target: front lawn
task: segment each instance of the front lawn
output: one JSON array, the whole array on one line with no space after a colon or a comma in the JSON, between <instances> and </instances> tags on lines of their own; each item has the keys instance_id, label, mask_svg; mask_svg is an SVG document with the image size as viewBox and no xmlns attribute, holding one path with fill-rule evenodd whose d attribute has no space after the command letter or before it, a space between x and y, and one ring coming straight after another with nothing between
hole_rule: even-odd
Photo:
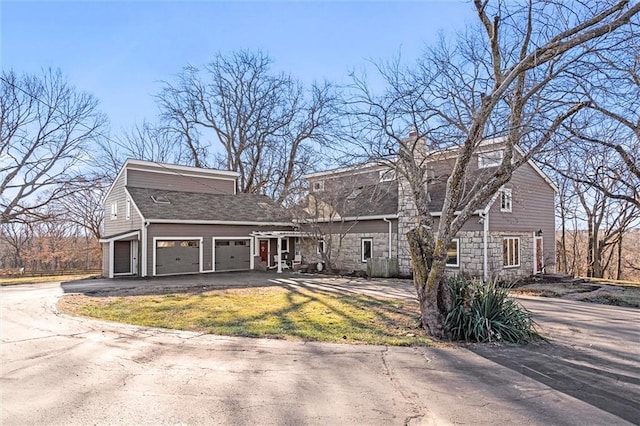
<instances>
[{"instance_id":1,"label":"front lawn","mask_svg":"<svg viewBox=\"0 0 640 426\"><path fill-rule=\"evenodd\" d=\"M61 298L59 305L61 311L100 319L146 326L195 331L221 335L276 338L296 340L406 346L411 345L423 345L432 343L418 326L418 302L406 302L390 299L380 300L369 297L289 286L217 290L198 294L174 294L151 296L105 297L92 297L80 295L72 295Z\"/></svg>"}]
</instances>

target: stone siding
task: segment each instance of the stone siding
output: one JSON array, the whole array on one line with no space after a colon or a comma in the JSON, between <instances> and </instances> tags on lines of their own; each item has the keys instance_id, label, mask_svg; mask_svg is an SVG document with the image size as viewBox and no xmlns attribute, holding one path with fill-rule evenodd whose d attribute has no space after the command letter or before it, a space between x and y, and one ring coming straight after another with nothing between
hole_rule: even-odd
<instances>
[{"instance_id":1,"label":"stone siding","mask_svg":"<svg viewBox=\"0 0 640 426\"><path fill-rule=\"evenodd\" d=\"M373 239L373 258L389 257L389 233L351 233L342 236L341 243L339 234L333 234L325 236L325 243L328 247L332 243L331 260L337 269L352 271L366 271L367 266L366 262L361 262L361 240L368 238ZM316 252L316 240L312 238L303 238L301 244L302 253L304 262L314 264L322 260L322 256ZM397 238L397 233L392 233L392 251L391 256L396 256Z\"/></svg>"}]
</instances>

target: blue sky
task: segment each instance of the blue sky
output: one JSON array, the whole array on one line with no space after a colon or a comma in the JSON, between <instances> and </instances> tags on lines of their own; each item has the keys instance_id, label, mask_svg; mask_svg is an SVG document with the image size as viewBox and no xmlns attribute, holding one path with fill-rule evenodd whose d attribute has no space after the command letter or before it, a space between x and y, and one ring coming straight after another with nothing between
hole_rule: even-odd
<instances>
[{"instance_id":1,"label":"blue sky","mask_svg":"<svg viewBox=\"0 0 640 426\"><path fill-rule=\"evenodd\" d=\"M401 52L403 59L410 60L421 52L425 45L434 41L440 31L448 32L464 28L464 24L473 20L473 7L469 1L355 1L351 2L291 1L199 1L189 2L167 1L139 1L129 2L107 1L5 1L0 2L1 30L0 58L3 69L32 73L48 67L59 68L75 86L94 95L100 100L101 108L110 118L112 129L116 132L146 118L154 120L156 108L152 95L158 92L163 80L169 80L187 64L199 66L211 59L215 53L243 49L260 49L268 53L274 61L274 70L288 72L304 82L325 79L345 83L349 71L367 66L368 60L389 59Z\"/></svg>"}]
</instances>

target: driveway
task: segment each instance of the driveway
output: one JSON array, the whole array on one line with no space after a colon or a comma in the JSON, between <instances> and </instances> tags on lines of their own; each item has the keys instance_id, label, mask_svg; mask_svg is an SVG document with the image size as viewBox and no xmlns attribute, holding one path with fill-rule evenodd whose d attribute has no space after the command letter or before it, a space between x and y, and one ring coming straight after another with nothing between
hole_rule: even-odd
<instances>
[{"instance_id":1,"label":"driveway","mask_svg":"<svg viewBox=\"0 0 640 426\"><path fill-rule=\"evenodd\" d=\"M224 337L137 327L61 315L55 308L57 299L65 291L98 291L98 281L92 281L82 290L79 283L12 286L0 288L0 404L2 425L25 424L455 424L632 424L639 418L640 374L637 370L639 311L573 302L529 298L523 302L536 311L540 323L554 334L554 341L520 348L461 347L441 348L407 348L342 345ZM411 287L406 282L327 279L272 275L261 277L275 286L280 279L290 284L330 287L373 294L380 292L400 297L412 297ZM166 288L180 283L176 280L137 281L138 286ZM549 373L558 370L566 377L582 374L564 381ZM585 383L588 377L601 377L602 383ZM108 281L126 287L127 281ZM552 356L568 352L576 357ZM615 388L605 389L600 385L606 382Z\"/></svg>"}]
</instances>

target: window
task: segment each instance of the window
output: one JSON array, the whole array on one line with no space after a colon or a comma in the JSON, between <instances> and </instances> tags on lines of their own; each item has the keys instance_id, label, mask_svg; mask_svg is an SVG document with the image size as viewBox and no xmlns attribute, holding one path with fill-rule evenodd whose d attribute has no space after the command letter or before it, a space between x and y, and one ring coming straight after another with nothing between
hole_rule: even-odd
<instances>
[{"instance_id":1,"label":"window","mask_svg":"<svg viewBox=\"0 0 640 426\"><path fill-rule=\"evenodd\" d=\"M485 168L499 166L503 159L503 150L495 151L480 153L478 155L478 168Z\"/></svg>"},{"instance_id":2,"label":"window","mask_svg":"<svg viewBox=\"0 0 640 426\"><path fill-rule=\"evenodd\" d=\"M111 205L111 217L110 215L111 220L116 220L118 215L118 206L117 201L113 201Z\"/></svg>"},{"instance_id":3,"label":"window","mask_svg":"<svg viewBox=\"0 0 640 426\"><path fill-rule=\"evenodd\" d=\"M380 182L384 182L397 180L396 179L396 171L394 170L381 170L379 173L379 178Z\"/></svg>"},{"instance_id":4,"label":"window","mask_svg":"<svg viewBox=\"0 0 640 426\"><path fill-rule=\"evenodd\" d=\"M503 212L511 212L512 210L512 190L510 189L501 189L500 192L500 210Z\"/></svg>"},{"instance_id":5,"label":"window","mask_svg":"<svg viewBox=\"0 0 640 426\"><path fill-rule=\"evenodd\" d=\"M323 240L318 240L317 243L317 254L325 253L326 251L325 241Z\"/></svg>"},{"instance_id":6,"label":"window","mask_svg":"<svg viewBox=\"0 0 640 426\"><path fill-rule=\"evenodd\" d=\"M126 203L126 220L130 220L131 218L131 199L128 197L127 196Z\"/></svg>"},{"instance_id":7,"label":"window","mask_svg":"<svg viewBox=\"0 0 640 426\"><path fill-rule=\"evenodd\" d=\"M361 261L366 263L368 258L369 259L373 257L373 240L370 238L363 238L361 241Z\"/></svg>"},{"instance_id":8,"label":"window","mask_svg":"<svg viewBox=\"0 0 640 426\"><path fill-rule=\"evenodd\" d=\"M286 252L288 252L289 251L288 246L288 238L285 238L281 239L281 251Z\"/></svg>"},{"instance_id":9,"label":"window","mask_svg":"<svg viewBox=\"0 0 640 426\"><path fill-rule=\"evenodd\" d=\"M198 244L199 242L195 240L185 240L180 242L180 246L183 247L196 247L200 246Z\"/></svg>"},{"instance_id":10,"label":"window","mask_svg":"<svg viewBox=\"0 0 640 426\"><path fill-rule=\"evenodd\" d=\"M503 263L504 267L518 267L520 264L519 260L520 244L520 239L516 237L507 237L503 239Z\"/></svg>"},{"instance_id":11,"label":"window","mask_svg":"<svg viewBox=\"0 0 640 426\"><path fill-rule=\"evenodd\" d=\"M175 241L157 241L156 243L156 247L159 248L170 248L175 246Z\"/></svg>"},{"instance_id":12,"label":"window","mask_svg":"<svg viewBox=\"0 0 640 426\"><path fill-rule=\"evenodd\" d=\"M313 191L316 192L323 191L324 189L324 181L317 181L312 184Z\"/></svg>"},{"instance_id":13,"label":"window","mask_svg":"<svg viewBox=\"0 0 640 426\"><path fill-rule=\"evenodd\" d=\"M151 196L152 200L155 204L170 204L170 200L165 196L157 195L155 196Z\"/></svg>"},{"instance_id":14,"label":"window","mask_svg":"<svg viewBox=\"0 0 640 426\"><path fill-rule=\"evenodd\" d=\"M454 239L447 245L447 255L446 266L451 267L459 267L459 239Z\"/></svg>"},{"instance_id":15,"label":"window","mask_svg":"<svg viewBox=\"0 0 640 426\"><path fill-rule=\"evenodd\" d=\"M248 244L248 242L244 240L239 240L241 241L236 241L234 242L234 246L247 246Z\"/></svg>"}]
</instances>

